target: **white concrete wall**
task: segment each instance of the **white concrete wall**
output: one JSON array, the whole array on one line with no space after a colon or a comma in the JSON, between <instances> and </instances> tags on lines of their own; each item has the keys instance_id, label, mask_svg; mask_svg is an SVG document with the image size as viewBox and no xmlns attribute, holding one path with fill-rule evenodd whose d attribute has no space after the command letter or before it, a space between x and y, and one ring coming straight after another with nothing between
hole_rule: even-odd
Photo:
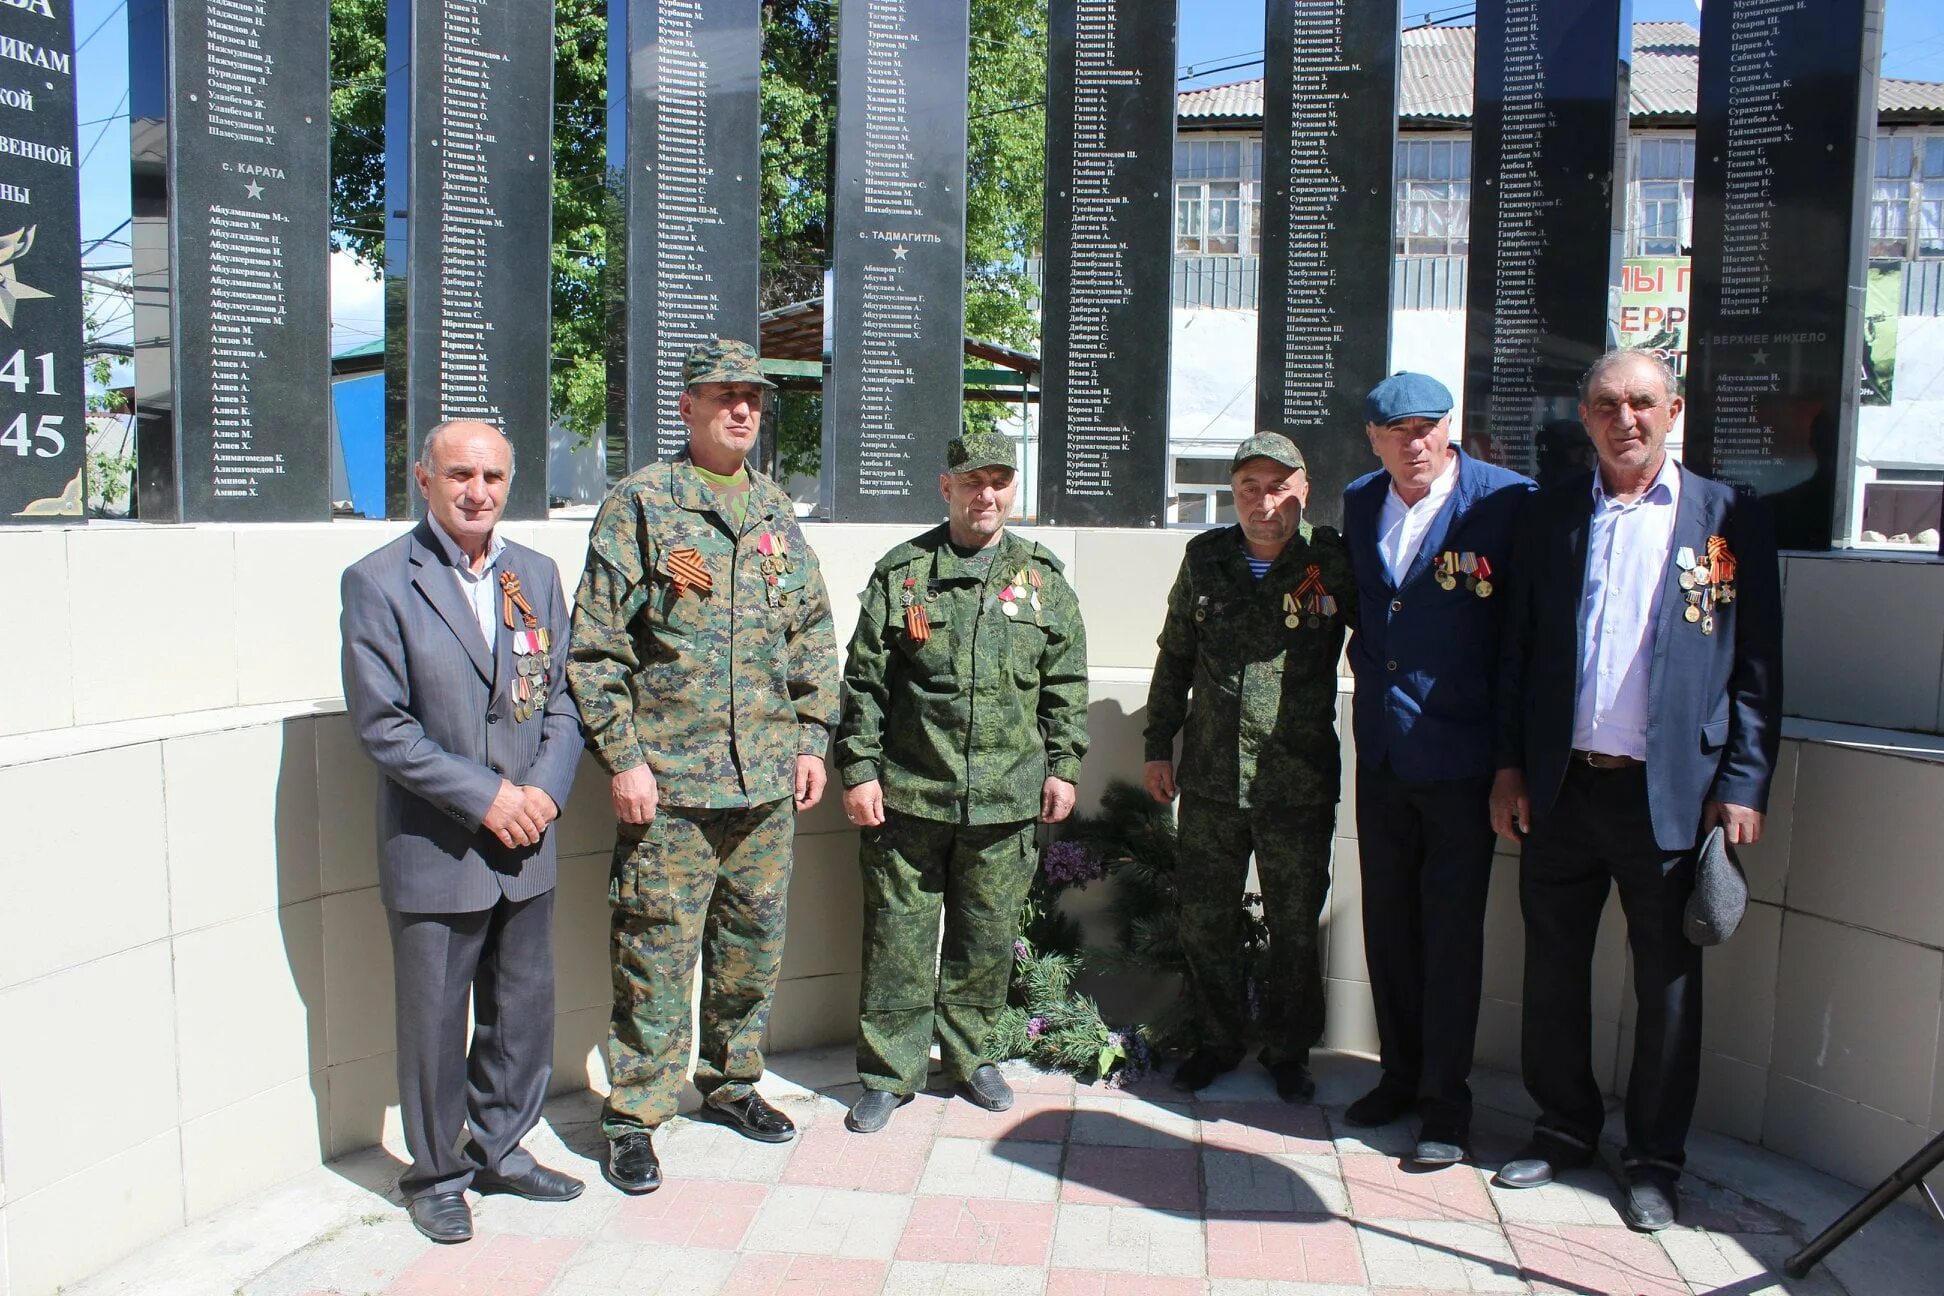
<instances>
[{"instance_id":1,"label":"white concrete wall","mask_svg":"<svg viewBox=\"0 0 1944 1296\"><path fill-rule=\"evenodd\" d=\"M400 528L346 523L296 527L117 527L0 531L0 569L7 573L14 687L0 691L0 821L14 826L0 863L0 1293L38 1296L175 1227L335 1155L396 1135L389 945L376 889L371 820L374 779L337 702L337 572ZM1786 566L1791 727L1766 844L1747 855L1757 902L1735 941L1710 955L1702 1121L1861 1182L1879 1177L1944 1123L1944 742L1944 633L1944 563L1798 556ZM1167 588L1188 533L1035 530L1067 563L1087 616L1095 687L1082 807L1113 777L1137 778L1147 670ZM842 1040L851 1033L860 960L856 838L832 802L801 821L785 967L769 1041L778 1049ZM607 999L604 889L612 826L598 769L587 763L562 821L558 951L558 1082L598 1088ZM1332 1047L1375 1048L1357 909L1354 816L1346 785L1325 943ZM1480 1060L1516 1070L1521 981L1515 857L1504 855L1492 898ZM871 562L910 528L819 526L808 531L836 600L841 641ZM1595 1011L1600 1072L1622 1083L1631 1016L1624 943L1612 913L1599 945ZM577 572L586 523L554 522L507 528Z\"/></svg>"}]
</instances>

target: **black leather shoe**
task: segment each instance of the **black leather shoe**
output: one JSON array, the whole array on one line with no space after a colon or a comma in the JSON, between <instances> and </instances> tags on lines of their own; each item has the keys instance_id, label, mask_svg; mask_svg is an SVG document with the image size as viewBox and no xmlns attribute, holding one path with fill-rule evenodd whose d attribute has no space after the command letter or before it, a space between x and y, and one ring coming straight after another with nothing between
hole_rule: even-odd
<instances>
[{"instance_id":1,"label":"black leather shoe","mask_svg":"<svg viewBox=\"0 0 1944 1296\"><path fill-rule=\"evenodd\" d=\"M726 1125L752 1139L768 1143L784 1143L795 1139L797 1131L792 1121L753 1090L740 1099L725 1103L704 1102L701 1112L704 1117Z\"/></svg>"},{"instance_id":2,"label":"black leather shoe","mask_svg":"<svg viewBox=\"0 0 1944 1296\"><path fill-rule=\"evenodd\" d=\"M955 1087L957 1092L978 1106L992 1112L1003 1112L1015 1104L1013 1091L996 1066L989 1063L981 1065Z\"/></svg>"},{"instance_id":3,"label":"black leather shoe","mask_svg":"<svg viewBox=\"0 0 1944 1296\"><path fill-rule=\"evenodd\" d=\"M636 1195L652 1192L661 1185L662 1179L659 1162L649 1132L629 1133L612 1141L602 1168L604 1176L610 1184L625 1193Z\"/></svg>"},{"instance_id":4,"label":"black leather shoe","mask_svg":"<svg viewBox=\"0 0 1944 1296\"><path fill-rule=\"evenodd\" d=\"M1206 1087L1220 1076L1234 1069L1235 1063L1203 1050L1197 1050L1180 1063L1170 1081L1175 1089L1194 1092Z\"/></svg>"},{"instance_id":5,"label":"black leather shoe","mask_svg":"<svg viewBox=\"0 0 1944 1296\"><path fill-rule=\"evenodd\" d=\"M1658 1170L1627 1170L1626 1175L1626 1194L1623 1213L1629 1226L1637 1231L1656 1232L1668 1228L1676 1222L1679 1206L1677 1177L1670 1172Z\"/></svg>"},{"instance_id":6,"label":"black leather shoe","mask_svg":"<svg viewBox=\"0 0 1944 1296\"><path fill-rule=\"evenodd\" d=\"M472 1216L463 1192L454 1191L417 1196L408 1203L408 1211L412 1224L424 1236L435 1243L450 1244L466 1242L473 1237Z\"/></svg>"},{"instance_id":7,"label":"black leather shoe","mask_svg":"<svg viewBox=\"0 0 1944 1296\"><path fill-rule=\"evenodd\" d=\"M1415 1110L1417 1103L1415 1096L1381 1082L1377 1086L1349 1105L1345 1111L1345 1120L1349 1125L1362 1128L1373 1128L1390 1124Z\"/></svg>"},{"instance_id":8,"label":"black leather shoe","mask_svg":"<svg viewBox=\"0 0 1944 1296\"><path fill-rule=\"evenodd\" d=\"M569 1175L536 1164L524 1173L512 1176L500 1176L481 1172L475 1175L472 1186L482 1194L501 1193L544 1202L565 1202L577 1198L585 1188L582 1181Z\"/></svg>"},{"instance_id":9,"label":"black leather shoe","mask_svg":"<svg viewBox=\"0 0 1944 1296\"><path fill-rule=\"evenodd\" d=\"M865 1134L876 1133L884 1128L897 1108L912 1101L912 1095L894 1093L882 1090L866 1090L852 1106L845 1119L846 1126L854 1132Z\"/></svg>"},{"instance_id":10,"label":"black leather shoe","mask_svg":"<svg viewBox=\"0 0 1944 1296\"><path fill-rule=\"evenodd\" d=\"M1422 1128L1411 1159L1414 1164L1427 1167L1436 1167L1457 1164L1465 1160L1468 1154L1468 1139L1465 1131L1454 1126L1427 1121Z\"/></svg>"},{"instance_id":11,"label":"black leather shoe","mask_svg":"<svg viewBox=\"0 0 1944 1296\"><path fill-rule=\"evenodd\" d=\"M1275 1063L1268 1068L1273 1079L1277 1093L1284 1101L1292 1103L1305 1103L1313 1099L1315 1094L1315 1084L1305 1061L1290 1059Z\"/></svg>"},{"instance_id":12,"label":"black leather shoe","mask_svg":"<svg viewBox=\"0 0 1944 1296\"><path fill-rule=\"evenodd\" d=\"M1535 1138L1522 1148L1500 1168L1493 1181L1501 1186L1511 1188L1537 1187L1552 1183L1557 1175L1589 1164L1592 1158L1591 1149L1579 1149L1549 1139Z\"/></svg>"}]
</instances>

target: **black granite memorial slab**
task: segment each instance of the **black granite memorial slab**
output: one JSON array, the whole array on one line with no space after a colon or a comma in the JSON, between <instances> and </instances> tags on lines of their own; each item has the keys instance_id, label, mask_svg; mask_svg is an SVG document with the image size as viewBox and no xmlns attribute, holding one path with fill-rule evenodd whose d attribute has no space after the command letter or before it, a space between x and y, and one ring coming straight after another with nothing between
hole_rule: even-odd
<instances>
[{"instance_id":1,"label":"black granite memorial slab","mask_svg":"<svg viewBox=\"0 0 1944 1296\"><path fill-rule=\"evenodd\" d=\"M442 421L473 418L500 426L515 446L516 463L505 516L544 518L549 421L552 83L554 61L553 0L389 0L388 21L386 274L403 287L387 291L387 511L391 517L411 516L423 506L412 487L410 467L425 433Z\"/></svg>"},{"instance_id":2,"label":"black granite memorial slab","mask_svg":"<svg viewBox=\"0 0 1944 1296\"><path fill-rule=\"evenodd\" d=\"M964 241L969 10L966 0L848 0L839 11L836 167L832 198L832 258L826 316L829 361L824 397L824 492L830 518L840 521L922 523L943 513L936 485L948 440L960 433L963 380Z\"/></svg>"},{"instance_id":3,"label":"black granite memorial slab","mask_svg":"<svg viewBox=\"0 0 1944 1296\"><path fill-rule=\"evenodd\" d=\"M1388 373L1391 303L1390 287L1399 14L1397 0L1270 0L1267 13L1256 427L1287 432L1304 452L1311 484L1310 519L1339 525L1343 487L1373 466L1362 417L1362 396Z\"/></svg>"},{"instance_id":4,"label":"black granite memorial slab","mask_svg":"<svg viewBox=\"0 0 1944 1296\"><path fill-rule=\"evenodd\" d=\"M254 0L132 0L129 13L136 209L138 510L144 521L314 522L330 518L329 82L328 11L313 5L266 5Z\"/></svg>"},{"instance_id":5,"label":"black granite memorial slab","mask_svg":"<svg viewBox=\"0 0 1944 1296\"><path fill-rule=\"evenodd\" d=\"M1050 0L1045 223L1044 367L1040 518L1061 525L1162 526L1167 479L1176 35L1174 0Z\"/></svg>"},{"instance_id":6,"label":"black granite memorial slab","mask_svg":"<svg viewBox=\"0 0 1944 1296\"><path fill-rule=\"evenodd\" d=\"M1784 548L1830 548L1849 464L1844 430L1853 434L1860 385L1867 204L1875 110L1878 29L1865 19L1881 7L1866 0L1711 0L1702 23L1684 460L1696 471L1748 487L1769 500Z\"/></svg>"},{"instance_id":7,"label":"black granite memorial slab","mask_svg":"<svg viewBox=\"0 0 1944 1296\"><path fill-rule=\"evenodd\" d=\"M1536 431L1549 422L1577 419L1578 381L1608 344L1609 289L1618 284L1623 223L1631 35L1629 6L1622 0L1481 0L1477 8L1475 90L1463 437L1467 450L1532 476L1537 470Z\"/></svg>"},{"instance_id":8,"label":"black granite memorial slab","mask_svg":"<svg viewBox=\"0 0 1944 1296\"><path fill-rule=\"evenodd\" d=\"M697 343L719 335L757 342L760 245L759 77L761 38L759 0L609 0L609 142L611 173L621 184L617 207L624 228L611 240L608 287L613 335L610 346L608 436L610 477L682 453L687 435L677 411L682 358Z\"/></svg>"},{"instance_id":9,"label":"black granite memorial slab","mask_svg":"<svg viewBox=\"0 0 1944 1296\"><path fill-rule=\"evenodd\" d=\"M74 50L73 0L0 3L0 524L83 520L86 435Z\"/></svg>"}]
</instances>

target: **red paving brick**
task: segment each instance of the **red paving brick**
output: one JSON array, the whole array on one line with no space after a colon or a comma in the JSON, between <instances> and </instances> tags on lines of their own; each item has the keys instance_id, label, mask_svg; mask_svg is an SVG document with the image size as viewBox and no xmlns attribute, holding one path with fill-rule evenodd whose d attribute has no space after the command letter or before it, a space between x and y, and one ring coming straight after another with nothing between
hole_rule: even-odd
<instances>
[{"instance_id":1,"label":"red paving brick","mask_svg":"<svg viewBox=\"0 0 1944 1296\"><path fill-rule=\"evenodd\" d=\"M1422 1172L1404 1171L1393 1158L1375 1155L1346 1155L1341 1158L1343 1176L1349 1195L1352 1216L1359 1219L1438 1220L1497 1224L1498 1217L1482 1179L1476 1171L1463 1165Z\"/></svg>"},{"instance_id":2,"label":"red paving brick","mask_svg":"<svg viewBox=\"0 0 1944 1296\"><path fill-rule=\"evenodd\" d=\"M1281 1103L1219 1103L1198 1105L1196 1111L1201 1121L1201 1138L1205 1147L1267 1155L1293 1154L1334 1155L1336 1150L1326 1117L1319 1108Z\"/></svg>"},{"instance_id":3,"label":"red paving brick","mask_svg":"<svg viewBox=\"0 0 1944 1296\"><path fill-rule=\"evenodd\" d=\"M1210 1278L1272 1280L1319 1283L1361 1284L1365 1277L1355 1230L1349 1222L1340 1219L1288 1218L1210 1221L1207 1225L1207 1267Z\"/></svg>"},{"instance_id":4,"label":"red paving brick","mask_svg":"<svg viewBox=\"0 0 1944 1296\"><path fill-rule=\"evenodd\" d=\"M963 1264L997 1264L1045 1266L1049 1260L1056 1208L1053 1203L1031 1203L975 1198L923 1197L915 1199L896 1253L898 1260L927 1261Z\"/></svg>"},{"instance_id":5,"label":"red paving brick","mask_svg":"<svg viewBox=\"0 0 1944 1296\"><path fill-rule=\"evenodd\" d=\"M1206 1281L1198 1278L1131 1274L1118 1272L1055 1269L1048 1272L1045 1296L1127 1296L1136 1290L1142 1296L1204 1296L1208 1289Z\"/></svg>"},{"instance_id":6,"label":"red paving brick","mask_svg":"<svg viewBox=\"0 0 1944 1296\"><path fill-rule=\"evenodd\" d=\"M423 1255L400 1274L386 1290L388 1296L539 1296L554 1284L568 1261L584 1245L582 1239L555 1239L497 1235L454 1246L441 1246Z\"/></svg>"},{"instance_id":7,"label":"red paving brick","mask_svg":"<svg viewBox=\"0 0 1944 1296\"><path fill-rule=\"evenodd\" d=\"M1201 1207L1199 1153L1195 1148L1163 1149L1083 1145L1068 1146L1060 1200L1069 1204L1130 1205L1173 1211L1199 1211Z\"/></svg>"},{"instance_id":8,"label":"red paving brick","mask_svg":"<svg viewBox=\"0 0 1944 1296\"><path fill-rule=\"evenodd\" d=\"M1652 1239L1624 1228L1583 1225L1534 1225L1508 1224L1505 1230L1526 1277L1535 1291L1551 1293L1599 1292L1604 1296L1686 1296L1688 1290L1664 1250Z\"/></svg>"},{"instance_id":9,"label":"red paving brick","mask_svg":"<svg viewBox=\"0 0 1944 1296\"><path fill-rule=\"evenodd\" d=\"M1070 1095L1018 1092L1012 1108L1004 1112L990 1112L964 1099L953 1100L948 1106L938 1132L940 1136L1058 1142L1067 1138L1071 1119L1072 1103Z\"/></svg>"},{"instance_id":10,"label":"red paving brick","mask_svg":"<svg viewBox=\"0 0 1944 1296\"><path fill-rule=\"evenodd\" d=\"M679 1179L668 1182L654 1193L627 1198L619 1207L605 1234L611 1239L720 1250L737 1250L747 1229L770 1192L766 1185L740 1182Z\"/></svg>"},{"instance_id":11,"label":"red paving brick","mask_svg":"<svg viewBox=\"0 0 1944 1296\"><path fill-rule=\"evenodd\" d=\"M841 1122L826 1122L800 1133L797 1149L783 1172L781 1183L908 1194L916 1190L935 1138L932 1129L900 1127L897 1122L905 1109L899 1110L888 1128L876 1134L860 1135L845 1128Z\"/></svg>"},{"instance_id":12,"label":"red paving brick","mask_svg":"<svg viewBox=\"0 0 1944 1296\"><path fill-rule=\"evenodd\" d=\"M886 1277L888 1265L879 1261L804 1256L754 1255L739 1260L724 1290L738 1296L878 1296Z\"/></svg>"}]
</instances>

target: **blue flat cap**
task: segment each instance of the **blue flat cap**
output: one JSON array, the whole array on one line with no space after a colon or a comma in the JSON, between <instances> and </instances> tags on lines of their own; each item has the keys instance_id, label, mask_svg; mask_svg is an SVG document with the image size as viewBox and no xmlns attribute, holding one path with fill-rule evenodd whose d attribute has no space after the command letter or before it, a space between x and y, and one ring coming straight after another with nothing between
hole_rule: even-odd
<instances>
[{"instance_id":1,"label":"blue flat cap","mask_svg":"<svg viewBox=\"0 0 1944 1296\"><path fill-rule=\"evenodd\" d=\"M1421 373L1401 371L1383 380L1370 391L1364 404L1367 423L1387 424L1414 417L1441 419L1451 411L1454 401L1448 389L1435 378Z\"/></svg>"}]
</instances>

